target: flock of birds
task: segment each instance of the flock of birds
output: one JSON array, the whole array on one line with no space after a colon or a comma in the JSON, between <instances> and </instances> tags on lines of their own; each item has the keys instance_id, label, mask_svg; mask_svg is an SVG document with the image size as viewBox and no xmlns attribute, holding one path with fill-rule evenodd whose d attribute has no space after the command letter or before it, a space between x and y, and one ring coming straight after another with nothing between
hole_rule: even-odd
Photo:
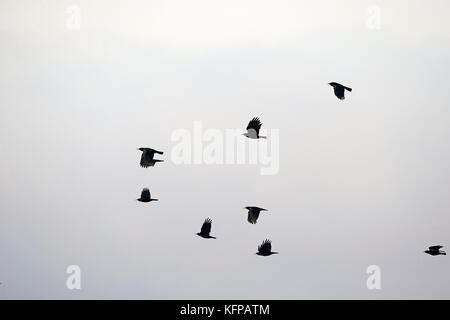
<instances>
[{"instance_id":1,"label":"flock of birds","mask_svg":"<svg viewBox=\"0 0 450 320\"><path fill-rule=\"evenodd\" d=\"M150 148L144 148L142 147L136 150L142 151L140 166L144 168L153 167L158 162L163 162L163 160L155 159L155 154L163 155L163 152ZM259 133L262 124L259 118L255 117L250 120L246 129L248 133L243 133L244 136L251 139L267 139L267 136L260 136ZM269 211L266 209L254 206L248 206L243 208L248 210L248 214L247 221L252 224L256 224L260 214L263 211ZM266 239L258 246L258 250L255 254L262 256L268 256L279 253L272 251L272 245L270 240ZM216 239L216 237L211 236L212 219L206 218L201 228L200 232L195 234L206 239ZM351 88L345 86L335 82L332 82L328 84L333 87L335 96L341 100L345 100L345 91L352 92ZM440 255L446 255L446 253L440 249L444 247L440 245L433 246L431 246L423 252L433 256ZM141 193L141 196L137 200L141 202L145 202L158 201L158 199L152 199L149 188L144 188Z\"/></svg>"}]
</instances>

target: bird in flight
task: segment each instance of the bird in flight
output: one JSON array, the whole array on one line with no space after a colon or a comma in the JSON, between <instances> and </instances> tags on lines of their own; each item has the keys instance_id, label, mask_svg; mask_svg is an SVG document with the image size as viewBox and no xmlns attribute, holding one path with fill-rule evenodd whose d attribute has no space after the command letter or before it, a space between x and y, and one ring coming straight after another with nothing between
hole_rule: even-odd
<instances>
[{"instance_id":1,"label":"bird in flight","mask_svg":"<svg viewBox=\"0 0 450 320\"><path fill-rule=\"evenodd\" d=\"M150 148L144 148L142 147L137 149L143 152L141 158L140 162L140 166L144 168L151 167L152 167L158 162L162 162L163 160L154 159L155 152L156 153L161 155L164 153Z\"/></svg>"},{"instance_id":2,"label":"bird in flight","mask_svg":"<svg viewBox=\"0 0 450 320\"><path fill-rule=\"evenodd\" d=\"M150 192L148 188L144 188L141 193L141 197L137 199L137 200L141 202L145 202L158 201L158 199L152 199L151 196Z\"/></svg>"},{"instance_id":3,"label":"bird in flight","mask_svg":"<svg viewBox=\"0 0 450 320\"><path fill-rule=\"evenodd\" d=\"M440 255L446 255L446 252L439 250L444 247L440 245L435 245L437 246L431 246L425 251L424 252L433 256Z\"/></svg>"},{"instance_id":4,"label":"bird in flight","mask_svg":"<svg viewBox=\"0 0 450 320\"><path fill-rule=\"evenodd\" d=\"M212 239L216 239L216 237L214 237L210 236L211 227L212 221L210 218L206 218L201 228L201 230L197 235L203 238L209 239L212 238Z\"/></svg>"},{"instance_id":5,"label":"bird in flight","mask_svg":"<svg viewBox=\"0 0 450 320\"><path fill-rule=\"evenodd\" d=\"M259 135L259 131L262 125L262 124L259 118L258 117L254 117L248 124L247 129L246 127L247 133L243 133L243 135L251 139L253 139L268 138L265 136L261 136Z\"/></svg>"},{"instance_id":6,"label":"bird in flight","mask_svg":"<svg viewBox=\"0 0 450 320\"><path fill-rule=\"evenodd\" d=\"M351 88L347 87L335 82L328 83L334 88L334 92L335 96L341 100L344 100L345 98L345 93L344 95L345 90L346 90L350 92L353 90Z\"/></svg>"},{"instance_id":7,"label":"bird in flight","mask_svg":"<svg viewBox=\"0 0 450 320\"><path fill-rule=\"evenodd\" d=\"M269 256L273 254L278 254L278 252L275 252L271 251L271 241L267 239L263 241L263 243L259 246L258 247L258 252L255 254L262 256Z\"/></svg>"},{"instance_id":8,"label":"bird in flight","mask_svg":"<svg viewBox=\"0 0 450 320\"><path fill-rule=\"evenodd\" d=\"M257 222L257 220L261 211L267 211L269 210L257 207L248 206L243 208L248 210L248 219L247 217L248 222L252 224L256 224Z\"/></svg>"}]
</instances>

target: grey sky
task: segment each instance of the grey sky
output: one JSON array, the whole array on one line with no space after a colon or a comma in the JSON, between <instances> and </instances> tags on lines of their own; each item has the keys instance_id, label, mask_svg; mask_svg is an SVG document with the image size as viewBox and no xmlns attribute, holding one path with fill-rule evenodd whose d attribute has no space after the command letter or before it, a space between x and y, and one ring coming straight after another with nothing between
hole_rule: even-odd
<instances>
[{"instance_id":1,"label":"grey sky","mask_svg":"<svg viewBox=\"0 0 450 320\"><path fill-rule=\"evenodd\" d=\"M421 252L429 245L441 244L450 247L450 148L448 73L450 69L450 4L446 1L358 1L265 1L1 1L0 6L0 113L0 257L0 298L16 298L277 299L326 298L359 299L450 298L450 262L446 256L432 257ZM182 128L192 130L194 120L201 120L205 128L226 129L244 128L253 116L260 116L265 129L280 129L280 172L274 176L261 176L257 165L174 165L170 160L172 131ZM165 162L147 170L138 166L141 145L163 150ZM82 291L66 289L66 266L78 264L82 271ZM382 291L366 289L366 267L373 264L381 266ZM69 30L66 26L68 5L78 5L81 10L81 30ZM244 206L255 205L269 209L254 226L247 223ZM367 29L368 7L376 4L381 10L381 30ZM278 255L265 258L252 255L263 239L270 238ZM354 88L343 102L334 97L329 81L336 81ZM207 241L196 236L205 217L213 218L212 234L219 239ZM159 202L144 204L135 201L143 187L148 187Z\"/></svg>"}]
</instances>

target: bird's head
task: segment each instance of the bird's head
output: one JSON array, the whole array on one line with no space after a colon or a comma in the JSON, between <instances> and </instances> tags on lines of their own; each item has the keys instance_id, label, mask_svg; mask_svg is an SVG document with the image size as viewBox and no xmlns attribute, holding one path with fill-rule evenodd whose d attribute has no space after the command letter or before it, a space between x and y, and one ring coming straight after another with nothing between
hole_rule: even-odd
<instances>
[{"instance_id":1,"label":"bird's head","mask_svg":"<svg viewBox=\"0 0 450 320\"><path fill-rule=\"evenodd\" d=\"M328 83L330 86L335 87L336 83L335 82L332 82Z\"/></svg>"},{"instance_id":2,"label":"bird's head","mask_svg":"<svg viewBox=\"0 0 450 320\"><path fill-rule=\"evenodd\" d=\"M250 207L243 207L243 209L248 210L250 210Z\"/></svg>"},{"instance_id":3,"label":"bird's head","mask_svg":"<svg viewBox=\"0 0 450 320\"><path fill-rule=\"evenodd\" d=\"M141 148L136 149L143 152L145 148L141 147Z\"/></svg>"},{"instance_id":4,"label":"bird's head","mask_svg":"<svg viewBox=\"0 0 450 320\"><path fill-rule=\"evenodd\" d=\"M248 137L249 137L248 134L249 133L242 133L243 136Z\"/></svg>"}]
</instances>

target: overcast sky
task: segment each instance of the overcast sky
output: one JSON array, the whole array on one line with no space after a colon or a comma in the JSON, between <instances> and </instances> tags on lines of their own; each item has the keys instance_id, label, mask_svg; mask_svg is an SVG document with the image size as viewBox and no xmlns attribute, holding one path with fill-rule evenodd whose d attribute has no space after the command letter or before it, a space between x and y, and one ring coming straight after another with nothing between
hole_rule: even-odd
<instances>
[{"instance_id":1,"label":"overcast sky","mask_svg":"<svg viewBox=\"0 0 450 320\"><path fill-rule=\"evenodd\" d=\"M450 247L450 129L449 124L450 4L447 0L341 1L194 0L122 1L1 0L0 5L0 195L0 298L66 299L93 298L182 299L390 299L450 299L450 257L424 255L426 247L439 244ZM264 130L279 129L280 165L277 175L260 175L260 165L176 165L171 159L172 133L180 128L193 132L194 121L200 121L205 129L244 129L251 117L260 116ZM164 151L164 162L146 170L139 167L140 147L152 147ZM81 267L81 290L66 289L66 269L70 264ZM366 268L372 264L381 268L381 290L368 290ZM268 208L255 225L248 224L244 207L252 205ZM344 101L337 100L327 82L336 81L353 88ZM218 240L205 240L195 235L206 217L213 219L212 233ZM278 255L263 257L253 255L264 238L270 238ZM144 204L135 200L145 186L161 201ZM73 29L69 6L80 8L80 29Z\"/></svg>"}]
</instances>

